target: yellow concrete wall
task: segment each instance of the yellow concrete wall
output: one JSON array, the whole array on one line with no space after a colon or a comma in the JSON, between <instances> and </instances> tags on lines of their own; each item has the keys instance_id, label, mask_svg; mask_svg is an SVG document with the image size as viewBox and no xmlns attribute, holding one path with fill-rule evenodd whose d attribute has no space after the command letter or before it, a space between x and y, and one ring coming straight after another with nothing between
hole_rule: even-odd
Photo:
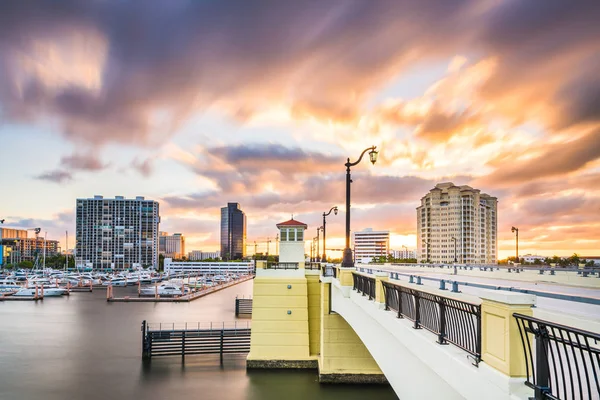
<instances>
[{"instance_id":1,"label":"yellow concrete wall","mask_svg":"<svg viewBox=\"0 0 600 400\"><path fill-rule=\"evenodd\" d=\"M522 377L526 376L526 368L522 342L516 320L512 315L518 313L529 316L532 315L531 305L512 305L486 300L484 299L482 305L482 360L492 367L509 376L514 377Z\"/></svg>"},{"instance_id":2,"label":"yellow concrete wall","mask_svg":"<svg viewBox=\"0 0 600 400\"><path fill-rule=\"evenodd\" d=\"M253 295L253 306L251 340L251 349L247 360L305 360L310 359L309 342L308 286L306 277L258 277L254 278Z\"/></svg>"},{"instance_id":3,"label":"yellow concrete wall","mask_svg":"<svg viewBox=\"0 0 600 400\"><path fill-rule=\"evenodd\" d=\"M313 356L317 356L320 352L320 335L321 329L320 325L321 321L321 285L319 279L319 275L307 275L308 303L308 313L309 317L308 321L309 327L309 336L310 354Z\"/></svg>"},{"instance_id":4,"label":"yellow concrete wall","mask_svg":"<svg viewBox=\"0 0 600 400\"><path fill-rule=\"evenodd\" d=\"M335 313L329 314L329 287L330 283L321 283L321 320L322 328L320 341L319 374L382 374L381 370L369 352L355 332L341 316Z\"/></svg>"}]
</instances>

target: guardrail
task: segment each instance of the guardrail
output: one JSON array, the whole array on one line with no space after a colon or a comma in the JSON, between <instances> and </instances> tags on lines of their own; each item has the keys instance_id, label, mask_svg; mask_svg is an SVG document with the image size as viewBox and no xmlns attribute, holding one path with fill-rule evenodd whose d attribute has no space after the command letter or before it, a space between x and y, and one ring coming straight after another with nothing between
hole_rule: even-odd
<instances>
[{"instance_id":1,"label":"guardrail","mask_svg":"<svg viewBox=\"0 0 600 400\"><path fill-rule=\"evenodd\" d=\"M398 318L406 318L414 322L414 329L425 328L438 336L438 343L443 344L451 343L472 355L475 359L475 366L481 361L481 306L466 302L429 293L383 281L386 310L396 310Z\"/></svg>"},{"instance_id":2,"label":"guardrail","mask_svg":"<svg viewBox=\"0 0 600 400\"><path fill-rule=\"evenodd\" d=\"M527 378L526 385L534 389L535 399L600 399L600 335L598 334L515 313L515 317L523 344Z\"/></svg>"},{"instance_id":3,"label":"guardrail","mask_svg":"<svg viewBox=\"0 0 600 400\"><path fill-rule=\"evenodd\" d=\"M267 263L266 269L273 269L294 270L299 268L299 263Z\"/></svg>"},{"instance_id":4,"label":"guardrail","mask_svg":"<svg viewBox=\"0 0 600 400\"><path fill-rule=\"evenodd\" d=\"M370 301L376 297L376 282L375 278L370 277L353 272L353 289L360 293L364 295L368 295Z\"/></svg>"}]
</instances>

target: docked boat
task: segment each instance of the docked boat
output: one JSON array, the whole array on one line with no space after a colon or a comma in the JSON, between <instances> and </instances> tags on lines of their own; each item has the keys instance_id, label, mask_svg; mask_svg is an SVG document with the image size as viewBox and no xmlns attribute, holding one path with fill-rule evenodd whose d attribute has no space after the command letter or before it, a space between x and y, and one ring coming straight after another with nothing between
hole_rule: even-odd
<instances>
[{"instance_id":1,"label":"docked boat","mask_svg":"<svg viewBox=\"0 0 600 400\"><path fill-rule=\"evenodd\" d=\"M158 286L148 286L140 289L140 295L145 296L153 296L157 294L160 296L175 296L189 293L189 288L178 286L174 284L164 283Z\"/></svg>"},{"instance_id":2,"label":"docked boat","mask_svg":"<svg viewBox=\"0 0 600 400\"><path fill-rule=\"evenodd\" d=\"M128 282L126 278L119 277L117 278L113 278L108 281L103 282L102 285L103 286L118 286L123 287L127 286Z\"/></svg>"},{"instance_id":3,"label":"docked boat","mask_svg":"<svg viewBox=\"0 0 600 400\"><path fill-rule=\"evenodd\" d=\"M4 279L0 280L0 292L12 292L21 289L22 286L17 283L14 279Z\"/></svg>"},{"instance_id":4,"label":"docked boat","mask_svg":"<svg viewBox=\"0 0 600 400\"><path fill-rule=\"evenodd\" d=\"M67 293L67 290L63 288L53 287L47 287L49 288L43 287L43 297L56 297L61 296ZM22 296L31 297L36 296L36 288L22 288L12 295L14 296ZM40 297L42 294L42 289L38 286L37 293Z\"/></svg>"}]
</instances>

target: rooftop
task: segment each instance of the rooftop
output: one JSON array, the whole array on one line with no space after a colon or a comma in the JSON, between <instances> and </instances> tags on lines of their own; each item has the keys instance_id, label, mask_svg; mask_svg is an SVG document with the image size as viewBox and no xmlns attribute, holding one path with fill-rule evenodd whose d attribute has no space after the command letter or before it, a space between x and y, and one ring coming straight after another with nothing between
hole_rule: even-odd
<instances>
[{"instance_id":1,"label":"rooftop","mask_svg":"<svg viewBox=\"0 0 600 400\"><path fill-rule=\"evenodd\" d=\"M307 224L303 223L292 218L292 219L289 220L281 223L279 223L276 225L278 228L287 226L291 226L302 227L307 228Z\"/></svg>"}]
</instances>

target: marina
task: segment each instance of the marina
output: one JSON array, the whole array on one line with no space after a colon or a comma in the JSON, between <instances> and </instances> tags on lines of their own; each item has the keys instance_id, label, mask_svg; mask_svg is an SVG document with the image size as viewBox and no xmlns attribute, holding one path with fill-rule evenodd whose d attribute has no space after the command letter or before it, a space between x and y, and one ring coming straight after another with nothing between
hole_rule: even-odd
<instances>
[{"instance_id":1,"label":"marina","mask_svg":"<svg viewBox=\"0 0 600 400\"><path fill-rule=\"evenodd\" d=\"M302 399L356 400L375 397L380 400L397 399L392 388L366 385L349 386L339 385L319 385L315 371L247 371L245 354L226 354L221 365L219 353L188 357L182 362L181 356L167 357L153 357L150 363L144 363L140 356L142 345L140 326L142 320L167 323L162 330L183 325L187 321L200 321L201 329L212 321L216 324L235 324L235 298L252 295L252 280L203 297L193 302L179 303L107 303L104 291L97 291L37 302L0 303L0 375L0 399L5 400L16 400L40 398L47 400L63 400L67 389L70 398L95 400L140 398L151 400L196 396L214 399L280 400L282 390L289 391L286 397L291 400ZM115 294L137 296L136 287L115 288ZM236 322L246 327L247 320Z\"/></svg>"}]
</instances>

